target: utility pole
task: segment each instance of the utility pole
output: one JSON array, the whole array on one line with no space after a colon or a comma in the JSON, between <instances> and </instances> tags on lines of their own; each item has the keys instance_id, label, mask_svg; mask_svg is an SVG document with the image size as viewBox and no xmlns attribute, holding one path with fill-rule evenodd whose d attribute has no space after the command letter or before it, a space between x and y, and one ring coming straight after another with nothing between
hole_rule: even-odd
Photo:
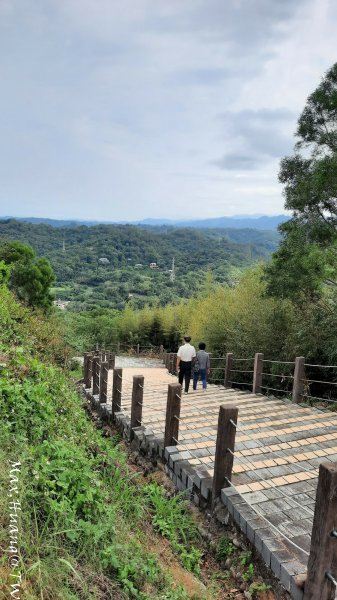
<instances>
[{"instance_id":1,"label":"utility pole","mask_svg":"<svg viewBox=\"0 0 337 600\"><path fill-rule=\"evenodd\" d=\"M173 256L172 263L172 268L170 276L170 281L173 282L175 281L175 259Z\"/></svg>"}]
</instances>

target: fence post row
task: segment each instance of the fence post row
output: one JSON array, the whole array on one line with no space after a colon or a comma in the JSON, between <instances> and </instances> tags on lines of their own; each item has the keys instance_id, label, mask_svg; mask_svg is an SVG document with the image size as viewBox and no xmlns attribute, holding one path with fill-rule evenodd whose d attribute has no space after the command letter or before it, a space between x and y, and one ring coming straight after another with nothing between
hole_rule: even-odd
<instances>
[{"instance_id":1,"label":"fence post row","mask_svg":"<svg viewBox=\"0 0 337 600\"><path fill-rule=\"evenodd\" d=\"M177 443L179 432L179 423L181 403L181 385L178 383L168 384L168 390L166 412L166 418L164 440L164 447L177 445Z\"/></svg>"},{"instance_id":2,"label":"fence post row","mask_svg":"<svg viewBox=\"0 0 337 600\"><path fill-rule=\"evenodd\" d=\"M294 378L293 385L292 400L294 403L298 403L302 402L303 398L304 387L305 369L304 365L305 361L305 357L296 357L295 361Z\"/></svg>"},{"instance_id":3,"label":"fence post row","mask_svg":"<svg viewBox=\"0 0 337 600\"><path fill-rule=\"evenodd\" d=\"M230 382L231 375L231 371L233 366L233 353L227 353L226 356L225 372L224 379L224 387L231 387Z\"/></svg>"},{"instance_id":4,"label":"fence post row","mask_svg":"<svg viewBox=\"0 0 337 600\"><path fill-rule=\"evenodd\" d=\"M130 434L130 441L134 438L133 428L141 426L142 418L143 399L144 383L144 376L133 376L133 384L131 404Z\"/></svg>"},{"instance_id":5,"label":"fence post row","mask_svg":"<svg viewBox=\"0 0 337 600\"><path fill-rule=\"evenodd\" d=\"M305 583L303 600L335 600L337 570L337 462L334 463L324 463L320 464L312 533L310 553L308 564L306 584Z\"/></svg>"},{"instance_id":6,"label":"fence post row","mask_svg":"<svg viewBox=\"0 0 337 600\"><path fill-rule=\"evenodd\" d=\"M217 436L214 466L214 470L212 492L212 505L214 506L217 499L221 494L221 489L230 485L229 481L231 480L233 463L237 420L238 416L238 408L232 405L221 405L219 411Z\"/></svg>"},{"instance_id":7,"label":"fence post row","mask_svg":"<svg viewBox=\"0 0 337 600\"><path fill-rule=\"evenodd\" d=\"M92 392L94 396L99 394L99 370L100 360L99 356L95 355L93 358L92 365L93 385L93 390Z\"/></svg>"},{"instance_id":8,"label":"fence post row","mask_svg":"<svg viewBox=\"0 0 337 600\"><path fill-rule=\"evenodd\" d=\"M112 415L117 412L121 411L122 388L122 368L115 368L113 372L113 380L112 403Z\"/></svg>"},{"instance_id":9,"label":"fence post row","mask_svg":"<svg viewBox=\"0 0 337 600\"><path fill-rule=\"evenodd\" d=\"M102 403L107 403L107 394L108 380L109 362L105 361L100 364L100 377L99 382L100 386L99 397L99 402Z\"/></svg>"},{"instance_id":10,"label":"fence post row","mask_svg":"<svg viewBox=\"0 0 337 600\"><path fill-rule=\"evenodd\" d=\"M261 391L262 380L263 364L263 360L264 356L263 353L257 353L255 354L254 365L254 370L253 381L252 392L253 394L260 393Z\"/></svg>"}]
</instances>

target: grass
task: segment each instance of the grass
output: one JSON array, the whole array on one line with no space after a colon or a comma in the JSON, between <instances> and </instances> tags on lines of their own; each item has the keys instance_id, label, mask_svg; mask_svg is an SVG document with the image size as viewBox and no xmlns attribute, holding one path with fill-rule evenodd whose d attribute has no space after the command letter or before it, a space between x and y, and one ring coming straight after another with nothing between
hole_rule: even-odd
<instances>
[{"instance_id":1,"label":"grass","mask_svg":"<svg viewBox=\"0 0 337 600\"><path fill-rule=\"evenodd\" d=\"M12 319L10 306L5 302L0 309L0 320L6 321L6 334L0 351L6 356L6 362L0 373L0 479L4 490L8 489L8 459L21 460L20 487L21 514L20 531L21 570L25 581L22 588L22 598L29 600L92 600L106 597L169 600L205 597L203 593L188 592L171 574L166 564L148 547L156 535L165 536L169 543L168 553L189 570L198 573L201 554L192 544L197 531L181 498L166 498L161 488L153 483L148 486L137 485L137 475L129 472L126 455L120 449L117 439L104 439L87 418L80 398L61 369L50 362L50 349L46 348L46 357L37 351L31 341L29 313L15 304L7 292L2 297L17 309ZM8 544L9 509L6 492L0 500L0 522L4 525L0 538L2 548ZM1 564L4 592L9 590L10 578L8 561L5 556ZM30 325L35 326L37 318L35 314Z\"/></svg>"},{"instance_id":2,"label":"grass","mask_svg":"<svg viewBox=\"0 0 337 600\"><path fill-rule=\"evenodd\" d=\"M143 474L131 471L118 437L105 438L88 418L83 408L83 399L76 393L72 381L80 376L76 363L72 368L57 321L45 320L37 313L31 313L17 304L9 292L0 287L0 323L2 330L0 345L1 364L0 377L0 485L5 492L0 497L0 545L5 552L9 539L9 460L19 460L22 464L19 481L21 507L19 528L20 570L24 579L20 593L23 600L124 600L132 598L140 600L213 600L222 597L221 592L229 577L228 571L214 577L207 574L198 527L182 495L172 495L154 481L144 483ZM0 597L7 597L11 581L8 557L4 551L0 563ZM254 571L248 555L240 555L245 580L256 596L264 584L252 581ZM220 541L217 554L219 561L234 554L236 550L231 540L224 536ZM207 587L201 585L200 579L207 582Z\"/></svg>"}]
</instances>

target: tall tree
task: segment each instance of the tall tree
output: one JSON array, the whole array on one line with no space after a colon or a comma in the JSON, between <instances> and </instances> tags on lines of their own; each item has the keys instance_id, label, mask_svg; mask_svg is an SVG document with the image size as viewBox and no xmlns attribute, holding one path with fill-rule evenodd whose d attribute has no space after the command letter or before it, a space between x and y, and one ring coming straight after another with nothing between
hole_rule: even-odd
<instances>
[{"instance_id":1,"label":"tall tree","mask_svg":"<svg viewBox=\"0 0 337 600\"><path fill-rule=\"evenodd\" d=\"M284 236L279 249L275 254L266 272L269 294L287 296L302 300L308 296L317 297L323 292L322 283L337 285L337 108L337 62L326 74L319 86L309 97L299 120L296 135L297 139L294 155L283 159L280 166L279 180L284 186L285 208L292 211L291 219L279 227Z\"/></svg>"},{"instance_id":2,"label":"tall tree","mask_svg":"<svg viewBox=\"0 0 337 600\"><path fill-rule=\"evenodd\" d=\"M2 260L5 265L9 266L10 272L9 287L15 292L19 299L29 306L46 310L50 308L52 303L52 297L50 291L50 287L54 281L54 274L49 262L46 258L38 258L31 247L20 242L16 241L3 244L0 248L0 261Z\"/></svg>"}]
</instances>

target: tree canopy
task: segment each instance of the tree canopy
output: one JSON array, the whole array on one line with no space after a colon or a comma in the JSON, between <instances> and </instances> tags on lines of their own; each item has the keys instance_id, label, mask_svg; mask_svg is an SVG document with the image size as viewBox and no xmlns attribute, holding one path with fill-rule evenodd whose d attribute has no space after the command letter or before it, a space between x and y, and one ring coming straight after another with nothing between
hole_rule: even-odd
<instances>
[{"instance_id":1,"label":"tree canopy","mask_svg":"<svg viewBox=\"0 0 337 600\"><path fill-rule=\"evenodd\" d=\"M46 258L38 258L31 247L18 241L13 241L0 245L0 266L1 276L5 283L9 279L9 287L16 293L17 297L27 305L36 308L41 308L46 311L52 304L52 296L50 292L50 287L54 281L54 274L49 262Z\"/></svg>"},{"instance_id":2,"label":"tree canopy","mask_svg":"<svg viewBox=\"0 0 337 600\"><path fill-rule=\"evenodd\" d=\"M296 133L297 141L293 155L282 160L278 179L284 186L285 208L292 211L292 218L279 227L284 237L266 273L269 293L302 300L308 297L318 297L324 290L323 284L336 285L337 219L337 62L326 74L319 86L309 97L299 120Z\"/></svg>"}]
</instances>

